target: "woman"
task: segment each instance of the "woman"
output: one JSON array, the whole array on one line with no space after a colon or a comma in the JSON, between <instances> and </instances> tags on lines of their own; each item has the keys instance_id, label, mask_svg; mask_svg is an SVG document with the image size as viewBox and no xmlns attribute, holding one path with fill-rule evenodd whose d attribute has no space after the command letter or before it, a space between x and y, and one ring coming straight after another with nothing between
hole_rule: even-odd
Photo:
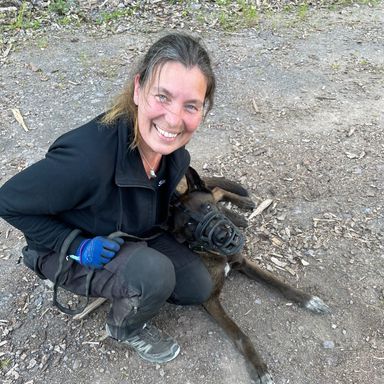
<instances>
[{"instance_id":1,"label":"woman","mask_svg":"<svg viewBox=\"0 0 384 384\"><path fill-rule=\"evenodd\" d=\"M112 302L106 325L108 335L132 347L146 360L158 363L170 361L178 355L180 348L172 338L146 323L155 316L166 301L180 305L201 304L211 295L212 283L209 274L199 257L160 228L166 223L169 203L177 185L189 166L190 158L184 147L189 141L213 103L215 80L208 54L197 40L187 35L174 33L165 36L152 45L134 72L130 83L109 111L81 127L64 134L51 146L45 158L16 175L0 189L0 215L25 235L27 245L23 250L24 262L41 277L55 281L58 270L65 272L59 283L64 288L77 294L108 298ZM120 231L140 239L108 238L109 233ZM64 252L67 256L61 266L59 254ZM86 283L90 270L93 272L91 283Z\"/></svg>"}]
</instances>

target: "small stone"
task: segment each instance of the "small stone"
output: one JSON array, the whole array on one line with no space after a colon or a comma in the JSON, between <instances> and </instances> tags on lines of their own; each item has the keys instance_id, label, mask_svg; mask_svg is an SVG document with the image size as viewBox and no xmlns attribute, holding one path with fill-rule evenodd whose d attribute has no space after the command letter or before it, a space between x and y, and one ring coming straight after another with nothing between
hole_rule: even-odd
<instances>
[{"instance_id":1,"label":"small stone","mask_svg":"<svg viewBox=\"0 0 384 384\"><path fill-rule=\"evenodd\" d=\"M333 349L335 346L334 342L330 340L327 340L323 342L323 347L326 349Z\"/></svg>"},{"instance_id":2,"label":"small stone","mask_svg":"<svg viewBox=\"0 0 384 384\"><path fill-rule=\"evenodd\" d=\"M76 370L80 368L82 364L81 365L81 361L77 359L77 360L74 361L73 366L73 370Z\"/></svg>"},{"instance_id":3,"label":"small stone","mask_svg":"<svg viewBox=\"0 0 384 384\"><path fill-rule=\"evenodd\" d=\"M29 363L27 367L27 369L31 369L35 367L37 363L37 361L33 358L32 358Z\"/></svg>"}]
</instances>

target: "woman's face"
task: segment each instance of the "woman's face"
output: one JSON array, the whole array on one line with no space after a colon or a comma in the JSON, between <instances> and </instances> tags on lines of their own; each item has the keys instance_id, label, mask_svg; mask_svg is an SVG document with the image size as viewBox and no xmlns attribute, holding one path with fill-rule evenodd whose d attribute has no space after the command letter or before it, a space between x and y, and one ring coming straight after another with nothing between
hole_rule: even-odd
<instances>
[{"instance_id":1,"label":"woman's face","mask_svg":"<svg viewBox=\"0 0 384 384\"><path fill-rule=\"evenodd\" d=\"M157 70L147 84L141 87L139 83L139 76L135 76L134 101L138 108L138 126L141 143L145 150L166 155L187 144L198 127L202 120L204 103L207 87L206 79L198 67L186 68L182 63L169 61L165 63L160 70Z\"/></svg>"}]
</instances>

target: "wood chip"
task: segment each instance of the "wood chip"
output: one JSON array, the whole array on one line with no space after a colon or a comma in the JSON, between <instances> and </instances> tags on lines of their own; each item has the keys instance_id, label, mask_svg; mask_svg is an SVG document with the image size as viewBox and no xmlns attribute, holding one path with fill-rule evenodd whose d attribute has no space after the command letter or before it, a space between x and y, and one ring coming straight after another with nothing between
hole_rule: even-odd
<instances>
[{"instance_id":1,"label":"wood chip","mask_svg":"<svg viewBox=\"0 0 384 384\"><path fill-rule=\"evenodd\" d=\"M11 42L3 53L3 59L5 59L9 54L12 48L13 44Z\"/></svg>"},{"instance_id":2,"label":"wood chip","mask_svg":"<svg viewBox=\"0 0 384 384\"><path fill-rule=\"evenodd\" d=\"M27 132L29 131L25 123L22 115L19 109L15 108L11 109L14 116L17 122L21 125L23 129Z\"/></svg>"},{"instance_id":3,"label":"wood chip","mask_svg":"<svg viewBox=\"0 0 384 384\"><path fill-rule=\"evenodd\" d=\"M255 99L252 99L252 103L254 110L256 114L260 113L260 111L256 103Z\"/></svg>"},{"instance_id":4,"label":"wood chip","mask_svg":"<svg viewBox=\"0 0 384 384\"><path fill-rule=\"evenodd\" d=\"M301 264L304 266L308 266L309 264L310 263L303 259L300 259Z\"/></svg>"},{"instance_id":5,"label":"wood chip","mask_svg":"<svg viewBox=\"0 0 384 384\"><path fill-rule=\"evenodd\" d=\"M286 262L283 262L278 259L274 257L271 257L271 261L276 265L282 268L284 268L288 265L287 264Z\"/></svg>"},{"instance_id":6,"label":"wood chip","mask_svg":"<svg viewBox=\"0 0 384 384\"><path fill-rule=\"evenodd\" d=\"M291 274L291 275L295 276L296 275L295 271L291 268L289 267L285 267L285 270Z\"/></svg>"},{"instance_id":7,"label":"wood chip","mask_svg":"<svg viewBox=\"0 0 384 384\"><path fill-rule=\"evenodd\" d=\"M278 247L281 247L284 243L283 241L278 238L274 236L271 239L272 244Z\"/></svg>"},{"instance_id":8,"label":"wood chip","mask_svg":"<svg viewBox=\"0 0 384 384\"><path fill-rule=\"evenodd\" d=\"M252 214L250 215L249 220L251 220L255 217L260 214L272 204L273 200L271 199L267 199L258 205L258 206Z\"/></svg>"},{"instance_id":9,"label":"wood chip","mask_svg":"<svg viewBox=\"0 0 384 384\"><path fill-rule=\"evenodd\" d=\"M346 151L345 153L348 158L350 159L354 159L359 158L359 154L358 156L357 154Z\"/></svg>"}]
</instances>

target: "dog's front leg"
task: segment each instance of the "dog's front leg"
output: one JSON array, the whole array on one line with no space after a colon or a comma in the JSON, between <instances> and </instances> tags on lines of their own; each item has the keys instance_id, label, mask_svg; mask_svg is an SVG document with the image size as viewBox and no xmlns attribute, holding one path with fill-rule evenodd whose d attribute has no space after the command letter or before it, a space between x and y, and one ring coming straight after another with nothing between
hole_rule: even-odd
<instances>
[{"instance_id":1,"label":"dog's front leg","mask_svg":"<svg viewBox=\"0 0 384 384\"><path fill-rule=\"evenodd\" d=\"M253 383L256 384L274 384L273 380L267 368L260 355L258 354L248 336L246 336L233 320L227 315L220 302L218 296L213 296L203 304L204 307L208 312L216 321L234 343L237 348L246 359L247 367Z\"/></svg>"},{"instance_id":2,"label":"dog's front leg","mask_svg":"<svg viewBox=\"0 0 384 384\"><path fill-rule=\"evenodd\" d=\"M330 308L318 297L302 291L280 280L272 274L262 269L254 262L245 258L243 258L240 262L234 263L233 268L243 273L252 279L256 280L260 280L278 290L288 299L297 303L309 310L316 313L322 314L330 312Z\"/></svg>"}]
</instances>

